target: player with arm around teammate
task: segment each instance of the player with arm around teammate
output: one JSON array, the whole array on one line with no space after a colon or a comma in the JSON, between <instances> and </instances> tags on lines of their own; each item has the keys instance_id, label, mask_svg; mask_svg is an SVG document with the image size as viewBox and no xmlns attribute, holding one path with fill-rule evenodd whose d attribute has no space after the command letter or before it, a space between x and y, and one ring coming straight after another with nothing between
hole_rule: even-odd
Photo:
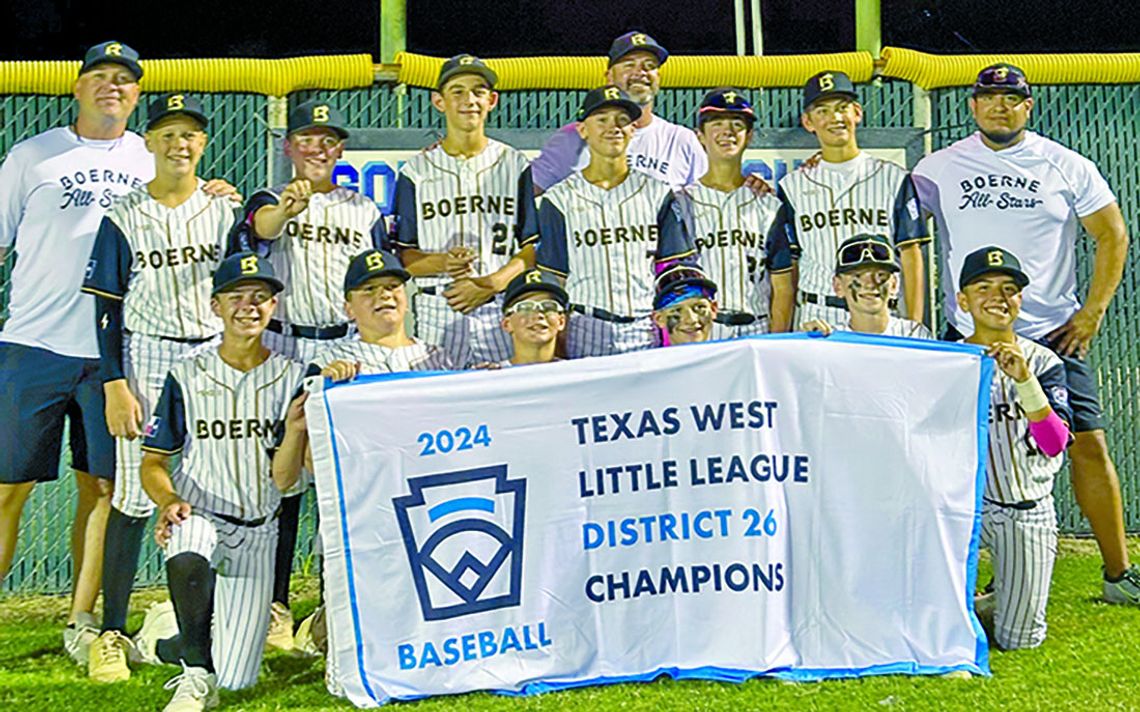
<instances>
[{"instance_id":1,"label":"player with arm around teammate","mask_svg":"<svg viewBox=\"0 0 1140 712\"><path fill-rule=\"evenodd\" d=\"M835 294L846 302L847 318L834 325L820 319L809 320L801 325L801 330L818 332L826 336L835 330L933 340L933 335L925 325L892 314L889 306L899 290L898 275L900 269L894 248L889 238L883 235L861 234L845 240L837 251L832 285Z\"/></svg>"},{"instance_id":2,"label":"player with arm around teammate","mask_svg":"<svg viewBox=\"0 0 1140 712\"><path fill-rule=\"evenodd\" d=\"M142 456L139 439L145 415L153 411L170 367L221 332L222 322L210 308L211 277L222 256L226 237L237 215L231 200L204 194L196 171L207 143L207 119L197 99L181 94L159 96L149 106L145 140L154 157L155 179L118 200L105 215L96 237L83 290L96 298L95 327L98 337L108 430L116 437L116 481L104 548L102 633L89 652L88 673L92 680L107 682L128 679L127 653L132 652L125 630L130 593L135 579L142 540L154 505L143 490L138 474ZM172 622L172 612L160 618Z\"/></svg>"},{"instance_id":3,"label":"player with arm around teammate","mask_svg":"<svg viewBox=\"0 0 1140 712\"><path fill-rule=\"evenodd\" d=\"M708 172L686 190L692 206L694 238L704 270L721 285L720 308L716 315L713 336L718 339L754 334L788 331L791 325L795 294L791 253L782 219L778 217L782 202L772 194L759 194L745 186L742 165L744 153L752 137L756 114L743 92L732 87L711 90L701 102L698 114L697 136L708 157Z\"/></svg>"},{"instance_id":4,"label":"player with arm around teammate","mask_svg":"<svg viewBox=\"0 0 1140 712\"><path fill-rule=\"evenodd\" d=\"M653 317L654 322L667 336L667 345L704 342L713 339L714 323L718 314L717 285L700 269L694 265L677 264L662 272L657 278Z\"/></svg>"},{"instance_id":5,"label":"player with arm around teammate","mask_svg":"<svg viewBox=\"0 0 1140 712\"><path fill-rule=\"evenodd\" d=\"M563 279L572 304L566 343L569 358L607 355L649 348L657 344L657 331L650 317L653 305L655 275L659 268L678 261L696 260L688 208L683 194L674 194L667 184L630 169L625 156L639 108L619 87L610 85L588 92L579 113L578 132L589 145L590 164L544 193L539 210L540 241L537 253L538 267Z\"/></svg>"},{"instance_id":6,"label":"player with arm around teammate","mask_svg":"<svg viewBox=\"0 0 1140 712\"><path fill-rule=\"evenodd\" d=\"M414 276L421 292L414 297L415 333L426 342L443 347L460 367L510 358L510 341L499 327L500 293L515 276L533 266L537 228L533 186L528 161L521 152L485 135L486 118L497 104L496 74L475 56L463 54L444 62L432 98L433 107L445 116L446 132L441 142L408 160L401 168L395 192L395 244L405 268Z\"/></svg>"}]
</instances>

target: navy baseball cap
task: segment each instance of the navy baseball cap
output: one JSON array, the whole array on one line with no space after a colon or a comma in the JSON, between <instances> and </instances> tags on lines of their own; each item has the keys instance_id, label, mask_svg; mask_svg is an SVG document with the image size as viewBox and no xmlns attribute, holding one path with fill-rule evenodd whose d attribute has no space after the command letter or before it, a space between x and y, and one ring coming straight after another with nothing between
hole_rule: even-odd
<instances>
[{"instance_id":1,"label":"navy baseball cap","mask_svg":"<svg viewBox=\"0 0 1140 712\"><path fill-rule=\"evenodd\" d=\"M750 127L755 123L755 113L751 103L741 90L730 87L723 87L712 90L705 95L698 109L698 121L711 115L720 114L735 114L746 120Z\"/></svg>"},{"instance_id":2,"label":"navy baseball cap","mask_svg":"<svg viewBox=\"0 0 1140 712\"><path fill-rule=\"evenodd\" d=\"M902 271L895 255L895 250L889 238L883 235L867 234L859 234L843 241L837 251L835 273L836 275L854 271L865 266L878 266L893 272Z\"/></svg>"},{"instance_id":3,"label":"navy baseball cap","mask_svg":"<svg viewBox=\"0 0 1140 712\"><path fill-rule=\"evenodd\" d=\"M375 249L371 249L354 257L351 261L345 275L343 288L346 295L372 278L383 276L396 276L404 282L408 281L411 277L410 273L406 271L398 258L390 252Z\"/></svg>"},{"instance_id":4,"label":"navy baseball cap","mask_svg":"<svg viewBox=\"0 0 1140 712\"><path fill-rule=\"evenodd\" d=\"M250 281L260 281L269 285L275 294L283 290L284 285L276 276L272 265L268 259L260 256L253 252L245 251L233 254L222 261L213 275L213 287L211 296L228 291L240 283Z\"/></svg>"},{"instance_id":5,"label":"navy baseball cap","mask_svg":"<svg viewBox=\"0 0 1140 712\"><path fill-rule=\"evenodd\" d=\"M132 72L137 80L143 76L143 71L138 61L139 57L138 52L126 44L116 41L107 41L91 47L86 52L79 73L81 75L89 71L98 64L107 63L114 63L125 67Z\"/></svg>"},{"instance_id":6,"label":"navy baseball cap","mask_svg":"<svg viewBox=\"0 0 1140 712\"><path fill-rule=\"evenodd\" d=\"M1014 254L998 246L986 246L966 255L959 277L959 291L986 274L995 273L1005 274L1013 278L1016 284L1022 289L1029 284L1029 277L1021 268L1020 262Z\"/></svg>"},{"instance_id":7,"label":"navy baseball cap","mask_svg":"<svg viewBox=\"0 0 1140 712\"><path fill-rule=\"evenodd\" d=\"M608 66L612 66L625 55L635 51L644 51L649 52L657 57L659 66L664 64L669 56L669 52L652 37L645 33L633 30L618 37L612 43L608 55L609 59Z\"/></svg>"},{"instance_id":8,"label":"navy baseball cap","mask_svg":"<svg viewBox=\"0 0 1140 712\"><path fill-rule=\"evenodd\" d=\"M578 121L582 121L595 112L606 107L616 107L625 111L633 121L639 120L642 113L642 107L631 99L627 93L615 85L608 85L591 90L587 93L578 112Z\"/></svg>"},{"instance_id":9,"label":"navy baseball cap","mask_svg":"<svg viewBox=\"0 0 1140 712\"><path fill-rule=\"evenodd\" d=\"M553 274L536 269L532 269L517 276L509 283L504 293L503 307L504 311L516 301L527 294L537 292L546 292L565 309L569 308L569 299L568 294Z\"/></svg>"},{"instance_id":10,"label":"navy baseball cap","mask_svg":"<svg viewBox=\"0 0 1140 712\"><path fill-rule=\"evenodd\" d=\"M469 54L459 54L445 61L441 68L437 83L437 90L442 88L453 77L464 74L474 74L482 77L487 81L489 88L494 88L498 80L497 75L479 58Z\"/></svg>"},{"instance_id":11,"label":"navy baseball cap","mask_svg":"<svg viewBox=\"0 0 1140 712\"><path fill-rule=\"evenodd\" d=\"M347 123L341 113L329 104L319 101L311 101L299 105L290 112L287 122L287 136L309 128L328 128L335 132L342 140L348 138L349 132L345 127Z\"/></svg>"},{"instance_id":12,"label":"navy baseball cap","mask_svg":"<svg viewBox=\"0 0 1140 712\"><path fill-rule=\"evenodd\" d=\"M655 310L661 310L679 302L695 297L703 297L711 300L715 298L717 291L717 285L700 268L693 265L679 264L666 270L656 277L655 296L653 304Z\"/></svg>"},{"instance_id":13,"label":"navy baseball cap","mask_svg":"<svg viewBox=\"0 0 1140 712\"><path fill-rule=\"evenodd\" d=\"M197 99L191 96L179 93L161 95L150 103L148 107L147 122L145 128L148 132L164 118L176 115L186 115L197 121L200 127L204 129L207 125L208 121L201 104Z\"/></svg>"},{"instance_id":14,"label":"navy baseball cap","mask_svg":"<svg viewBox=\"0 0 1140 712\"><path fill-rule=\"evenodd\" d=\"M848 76L844 72L827 70L812 76L805 84L803 91L803 107L805 111L815 102L821 99L830 98L838 96L858 100L858 95L853 84Z\"/></svg>"},{"instance_id":15,"label":"navy baseball cap","mask_svg":"<svg viewBox=\"0 0 1140 712\"><path fill-rule=\"evenodd\" d=\"M998 63L984 68L978 75L973 88L973 95L977 97L978 94L1004 92L1017 94L1027 98L1031 96L1031 89L1023 70L1014 65L1006 63Z\"/></svg>"}]
</instances>

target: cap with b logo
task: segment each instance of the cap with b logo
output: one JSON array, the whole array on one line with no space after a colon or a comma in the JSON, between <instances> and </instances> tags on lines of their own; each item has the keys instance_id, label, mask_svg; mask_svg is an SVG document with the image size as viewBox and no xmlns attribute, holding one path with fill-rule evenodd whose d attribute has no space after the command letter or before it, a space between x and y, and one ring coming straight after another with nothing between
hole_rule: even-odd
<instances>
[{"instance_id":1,"label":"cap with b logo","mask_svg":"<svg viewBox=\"0 0 1140 712\"><path fill-rule=\"evenodd\" d=\"M344 291L346 295L372 278L384 276L395 276L406 282L412 277L404 268L399 259L391 252L375 249L371 249L356 256L351 260L344 279Z\"/></svg>"},{"instance_id":2,"label":"cap with b logo","mask_svg":"<svg viewBox=\"0 0 1140 712\"><path fill-rule=\"evenodd\" d=\"M530 293L544 292L550 295L566 310L569 306L569 298L567 293L553 274L537 269L532 269L517 276L509 283L504 293L503 307L504 311L520 298Z\"/></svg>"},{"instance_id":3,"label":"cap with b logo","mask_svg":"<svg viewBox=\"0 0 1140 712\"><path fill-rule=\"evenodd\" d=\"M143 71L138 61L140 56L137 51L123 43L115 41L107 41L89 48L85 54L79 73L80 76L89 71L97 65L104 63L114 63L125 67L132 72L137 80L143 76Z\"/></svg>"},{"instance_id":4,"label":"cap with b logo","mask_svg":"<svg viewBox=\"0 0 1140 712\"><path fill-rule=\"evenodd\" d=\"M678 264L666 270L657 276L655 285L654 310L660 310L691 298L701 298L714 299L717 292L717 286L704 271L694 265Z\"/></svg>"},{"instance_id":5,"label":"cap with b logo","mask_svg":"<svg viewBox=\"0 0 1140 712\"><path fill-rule=\"evenodd\" d=\"M1017 94L1027 98L1031 96L1031 89L1023 70L1013 64L999 63L984 68L978 75L973 88L973 95L1002 92Z\"/></svg>"},{"instance_id":6,"label":"cap with b logo","mask_svg":"<svg viewBox=\"0 0 1140 712\"><path fill-rule=\"evenodd\" d=\"M342 140L348 138L347 122L339 111L327 103L320 101L311 101L299 105L290 112L287 122L287 136L306 129L315 128L328 128L337 134Z\"/></svg>"},{"instance_id":7,"label":"cap with b logo","mask_svg":"<svg viewBox=\"0 0 1140 712\"><path fill-rule=\"evenodd\" d=\"M612 66L623 57L635 51L646 51L656 56L659 65L663 65L669 57L668 51L658 43L654 38L643 32L633 31L624 34L618 37L612 42L608 55L609 59L608 66Z\"/></svg>"},{"instance_id":8,"label":"cap with b logo","mask_svg":"<svg viewBox=\"0 0 1140 712\"><path fill-rule=\"evenodd\" d=\"M864 233L856 235L842 242L837 251L835 273L842 274L854 271L863 267L874 266L883 268L893 272L899 272L900 268L895 253L895 248L888 236Z\"/></svg>"},{"instance_id":9,"label":"cap with b logo","mask_svg":"<svg viewBox=\"0 0 1140 712\"><path fill-rule=\"evenodd\" d=\"M803 91L803 107L805 111L815 102L822 99L837 97L845 97L852 100L857 100L858 96L853 83L847 75L840 71L833 71L829 70L814 75L806 82Z\"/></svg>"},{"instance_id":10,"label":"cap with b logo","mask_svg":"<svg viewBox=\"0 0 1140 712\"><path fill-rule=\"evenodd\" d=\"M615 107L622 109L634 122L641 117L642 111L641 106L632 100L628 94L615 85L607 85L592 90L587 93L578 112L577 121L583 121L592 114L604 108Z\"/></svg>"},{"instance_id":11,"label":"cap with b logo","mask_svg":"<svg viewBox=\"0 0 1140 712\"><path fill-rule=\"evenodd\" d=\"M148 107L146 130L150 130L163 119L175 115L186 115L197 121L201 128L205 128L208 121L201 104L197 99L189 95L179 93L162 95L153 100Z\"/></svg>"},{"instance_id":12,"label":"cap with b logo","mask_svg":"<svg viewBox=\"0 0 1140 712\"><path fill-rule=\"evenodd\" d=\"M464 74L473 74L483 77L492 90L498 81L497 75L479 58L469 54L461 54L450 58L443 63L436 85L437 89L442 89L449 80L456 76Z\"/></svg>"},{"instance_id":13,"label":"cap with b logo","mask_svg":"<svg viewBox=\"0 0 1140 712\"><path fill-rule=\"evenodd\" d=\"M995 273L1009 275L1021 289L1029 284L1029 277L1021 268L1018 258L1012 253L998 246L988 246L979 249L967 255L963 263L959 278L959 290L963 289L971 283L988 274Z\"/></svg>"},{"instance_id":14,"label":"cap with b logo","mask_svg":"<svg viewBox=\"0 0 1140 712\"><path fill-rule=\"evenodd\" d=\"M705 95L698 110L699 119L720 114L738 115L747 121L750 126L755 122L755 113L752 105L745 94L741 90L731 87L723 87L712 90Z\"/></svg>"},{"instance_id":15,"label":"cap with b logo","mask_svg":"<svg viewBox=\"0 0 1140 712\"><path fill-rule=\"evenodd\" d=\"M284 285L276 276L272 265L269 260L253 252L244 251L233 254L222 261L213 275L213 283L212 296L231 290L240 283L251 281L260 281L266 283L275 294L283 290Z\"/></svg>"}]
</instances>

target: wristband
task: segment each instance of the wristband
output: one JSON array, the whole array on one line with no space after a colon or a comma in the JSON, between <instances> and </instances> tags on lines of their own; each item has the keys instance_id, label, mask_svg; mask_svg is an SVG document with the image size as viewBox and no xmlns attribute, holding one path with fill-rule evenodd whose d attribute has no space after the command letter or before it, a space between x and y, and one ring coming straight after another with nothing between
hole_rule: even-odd
<instances>
[{"instance_id":1,"label":"wristband","mask_svg":"<svg viewBox=\"0 0 1140 712\"><path fill-rule=\"evenodd\" d=\"M1018 399L1023 409L1026 413L1030 413L1051 407L1049 402L1039 382L1032 374L1029 379L1023 382L1015 382L1015 387Z\"/></svg>"}]
</instances>

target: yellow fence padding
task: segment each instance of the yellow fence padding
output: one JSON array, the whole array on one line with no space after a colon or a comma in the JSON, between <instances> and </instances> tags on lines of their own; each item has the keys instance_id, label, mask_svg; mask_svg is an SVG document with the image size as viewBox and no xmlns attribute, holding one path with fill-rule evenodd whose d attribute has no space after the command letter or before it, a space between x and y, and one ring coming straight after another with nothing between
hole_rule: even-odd
<instances>
[{"instance_id":1,"label":"yellow fence padding","mask_svg":"<svg viewBox=\"0 0 1140 712\"><path fill-rule=\"evenodd\" d=\"M885 61L881 70L883 76L907 80L925 89L972 85L981 69L994 63L1007 62L1023 69L1031 84L1107 84L1140 83L1140 53L1104 54L997 54L975 55L934 55L907 49L888 47L882 50L882 57Z\"/></svg>"}]
</instances>

